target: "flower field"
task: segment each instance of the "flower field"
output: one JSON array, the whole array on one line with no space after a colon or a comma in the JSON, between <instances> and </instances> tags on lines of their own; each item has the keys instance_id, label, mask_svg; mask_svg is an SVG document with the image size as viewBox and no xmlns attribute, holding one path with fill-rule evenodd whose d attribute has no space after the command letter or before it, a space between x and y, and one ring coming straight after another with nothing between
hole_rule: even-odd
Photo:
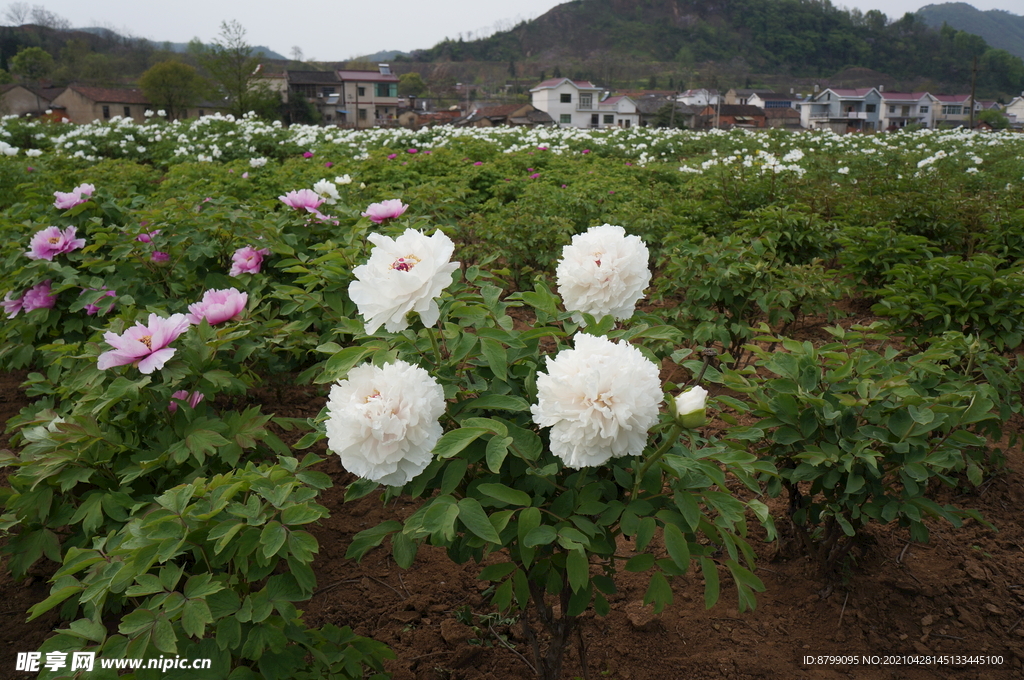
<instances>
[{"instance_id":1,"label":"flower field","mask_svg":"<svg viewBox=\"0 0 1024 680\"><path fill-rule=\"evenodd\" d=\"M932 130L869 136L787 132L533 129L336 130L210 117L184 122L118 120L81 126L6 118L0 131L2 216L0 365L11 391L1 523L10 621L30 618L22 652L41 652L38 677L117 677L116 671L71 669L70 654L87 651L106 659L210 658L209 678L512 677L668 677L687 664L701 677L770 677L781 668L821 678L800 660L804 654L999 654L996 668L908 669L903 677L999 677L1022 669L1020 529L1007 505L1019 502L1024 286L1024 136ZM194 671L138 671L131 677L206 678ZM856 677L890 677L881 666Z\"/></svg>"}]
</instances>

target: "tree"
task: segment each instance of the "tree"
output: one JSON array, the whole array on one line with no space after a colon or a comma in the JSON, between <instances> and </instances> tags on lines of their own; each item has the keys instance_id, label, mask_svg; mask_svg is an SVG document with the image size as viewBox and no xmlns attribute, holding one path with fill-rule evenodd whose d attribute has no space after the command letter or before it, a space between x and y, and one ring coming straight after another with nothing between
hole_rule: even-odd
<instances>
[{"instance_id":1,"label":"tree","mask_svg":"<svg viewBox=\"0 0 1024 680\"><path fill-rule=\"evenodd\" d=\"M654 127L664 128L671 127L682 129L686 128L683 119L684 117L678 109L673 113L673 108L676 104L669 102L659 109L655 115L653 122Z\"/></svg>"},{"instance_id":2,"label":"tree","mask_svg":"<svg viewBox=\"0 0 1024 680\"><path fill-rule=\"evenodd\" d=\"M427 92L428 88L421 75L417 72L409 72L399 76L398 92L400 96L413 96L418 97Z\"/></svg>"},{"instance_id":3,"label":"tree","mask_svg":"<svg viewBox=\"0 0 1024 680\"><path fill-rule=\"evenodd\" d=\"M37 81L51 75L55 64L53 57L40 47L28 47L20 50L10 61L9 66L11 72L31 81Z\"/></svg>"},{"instance_id":4,"label":"tree","mask_svg":"<svg viewBox=\"0 0 1024 680\"><path fill-rule=\"evenodd\" d=\"M1006 115L999 111L992 109L979 112L977 120L988 124L994 129L1006 129L1009 125L1009 120Z\"/></svg>"},{"instance_id":5,"label":"tree","mask_svg":"<svg viewBox=\"0 0 1024 680\"><path fill-rule=\"evenodd\" d=\"M165 110L170 121L182 116L190 105L194 104L200 97L205 83L193 67L177 61L165 61L156 64L145 72L139 79L139 84L147 98L154 107Z\"/></svg>"},{"instance_id":6,"label":"tree","mask_svg":"<svg viewBox=\"0 0 1024 680\"><path fill-rule=\"evenodd\" d=\"M31 7L26 2L14 2L9 4L4 13L4 18L13 26L20 26L25 24L31 14Z\"/></svg>"},{"instance_id":7,"label":"tree","mask_svg":"<svg viewBox=\"0 0 1024 680\"><path fill-rule=\"evenodd\" d=\"M221 22L220 36L213 44L206 46L194 39L188 47L200 64L220 90L229 112L238 117L252 111L264 116L270 106L276 107L280 99L260 77L261 66L261 54L253 54L253 49L245 39L246 30L237 20Z\"/></svg>"}]
</instances>

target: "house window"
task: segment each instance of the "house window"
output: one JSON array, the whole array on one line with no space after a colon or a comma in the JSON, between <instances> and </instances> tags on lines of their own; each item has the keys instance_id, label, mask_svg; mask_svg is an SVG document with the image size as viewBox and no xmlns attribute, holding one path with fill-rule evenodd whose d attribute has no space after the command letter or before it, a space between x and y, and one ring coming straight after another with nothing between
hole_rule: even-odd
<instances>
[{"instance_id":1,"label":"house window","mask_svg":"<svg viewBox=\"0 0 1024 680\"><path fill-rule=\"evenodd\" d=\"M592 108L592 94L581 94L579 100L579 104L580 108L584 109L588 109Z\"/></svg>"},{"instance_id":2,"label":"house window","mask_svg":"<svg viewBox=\"0 0 1024 680\"><path fill-rule=\"evenodd\" d=\"M102 114L104 119L109 119L110 117L110 107L107 105L103 105L102 108Z\"/></svg>"},{"instance_id":3,"label":"house window","mask_svg":"<svg viewBox=\"0 0 1024 680\"><path fill-rule=\"evenodd\" d=\"M131 113L130 108L129 106L125 106L124 109L124 116L125 118L129 118L131 117Z\"/></svg>"},{"instance_id":4,"label":"house window","mask_svg":"<svg viewBox=\"0 0 1024 680\"><path fill-rule=\"evenodd\" d=\"M876 112L876 104L866 104L865 107L865 111L868 113L872 113Z\"/></svg>"},{"instance_id":5,"label":"house window","mask_svg":"<svg viewBox=\"0 0 1024 680\"><path fill-rule=\"evenodd\" d=\"M890 105L888 108L889 113L891 114L896 112L896 106L894 105Z\"/></svg>"},{"instance_id":6,"label":"house window","mask_svg":"<svg viewBox=\"0 0 1024 680\"><path fill-rule=\"evenodd\" d=\"M376 97L397 97L397 84L391 83L376 83Z\"/></svg>"},{"instance_id":7,"label":"house window","mask_svg":"<svg viewBox=\"0 0 1024 680\"><path fill-rule=\"evenodd\" d=\"M363 108L361 108L360 107L358 116L360 120L366 120L367 118L367 109Z\"/></svg>"},{"instance_id":8,"label":"house window","mask_svg":"<svg viewBox=\"0 0 1024 680\"><path fill-rule=\"evenodd\" d=\"M571 114L560 114L560 124L572 124L572 118Z\"/></svg>"},{"instance_id":9,"label":"house window","mask_svg":"<svg viewBox=\"0 0 1024 680\"><path fill-rule=\"evenodd\" d=\"M199 109L198 114L199 117L204 117L205 115L205 110L203 109Z\"/></svg>"},{"instance_id":10,"label":"house window","mask_svg":"<svg viewBox=\"0 0 1024 680\"><path fill-rule=\"evenodd\" d=\"M614 122L614 114L605 114L604 117L604 124L613 124Z\"/></svg>"},{"instance_id":11,"label":"house window","mask_svg":"<svg viewBox=\"0 0 1024 680\"><path fill-rule=\"evenodd\" d=\"M357 92L358 96L365 96L365 89L367 89L363 86L358 86L357 88Z\"/></svg>"},{"instance_id":12,"label":"house window","mask_svg":"<svg viewBox=\"0 0 1024 680\"><path fill-rule=\"evenodd\" d=\"M929 111L929 106L920 106L920 110L919 108L920 113L928 113Z\"/></svg>"},{"instance_id":13,"label":"house window","mask_svg":"<svg viewBox=\"0 0 1024 680\"><path fill-rule=\"evenodd\" d=\"M943 115L962 115L962 105L943 105L942 111Z\"/></svg>"},{"instance_id":14,"label":"house window","mask_svg":"<svg viewBox=\"0 0 1024 680\"><path fill-rule=\"evenodd\" d=\"M571 103L572 99L571 93L563 93L565 94L560 94L560 103Z\"/></svg>"},{"instance_id":15,"label":"house window","mask_svg":"<svg viewBox=\"0 0 1024 680\"><path fill-rule=\"evenodd\" d=\"M321 92L322 96L325 96L330 95L335 93L335 88L333 87L323 87Z\"/></svg>"}]
</instances>

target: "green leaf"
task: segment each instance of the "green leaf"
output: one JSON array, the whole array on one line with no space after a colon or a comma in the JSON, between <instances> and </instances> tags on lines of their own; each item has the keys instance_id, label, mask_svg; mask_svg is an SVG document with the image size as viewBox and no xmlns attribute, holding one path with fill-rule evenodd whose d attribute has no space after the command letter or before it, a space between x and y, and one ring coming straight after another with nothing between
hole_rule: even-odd
<instances>
[{"instance_id":1,"label":"green leaf","mask_svg":"<svg viewBox=\"0 0 1024 680\"><path fill-rule=\"evenodd\" d=\"M207 625L213 622L213 617L205 601L201 599L190 599L185 602L182 612L181 625L187 635L198 638L203 637Z\"/></svg>"},{"instance_id":2,"label":"green leaf","mask_svg":"<svg viewBox=\"0 0 1024 680\"><path fill-rule=\"evenodd\" d=\"M678 527L674 524L666 523L663 529L663 533L666 550L673 561L679 568L685 571L689 569L690 553L687 540Z\"/></svg>"},{"instance_id":3,"label":"green leaf","mask_svg":"<svg viewBox=\"0 0 1024 680\"><path fill-rule=\"evenodd\" d=\"M509 562L501 562L487 566L481 570L477 577L478 580L495 581L501 580L516 570L516 564Z\"/></svg>"},{"instance_id":4,"label":"green leaf","mask_svg":"<svg viewBox=\"0 0 1024 680\"><path fill-rule=\"evenodd\" d=\"M491 543L501 544L500 537L489 520L479 501L473 498L463 498L458 503L459 512L458 517L467 528L474 534Z\"/></svg>"},{"instance_id":5,"label":"green leaf","mask_svg":"<svg viewBox=\"0 0 1024 680\"><path fill-rule=\"evenodd\" d=\"M464 427L446 433L440 438L432 451L433 455L442 459L451 457L459 453L475 440L490 431L484 428L468 428Z\"/></svg>"},{"instance_id":6,"label":"green leaf","mask_svg":"<svg viewBox=\"0 0 1024 680\"><path fill-rule=\"evenodd\" d=\"M670 584L662 572L658 571L651 575L650 582L643 601L645 605L650 603L654 603L654 611L657 615L664 610L665 606L671 604L673 600L673 596Z\"/></svg>"},{"instance_id":7,"label":"green leaf","mask_svg":"<svg viewBox=\"0 0 1024 680\"><path fill-rule=\"evenodd\" d=\"M589 562L582 548L567 551L566 564L566 569L570 585L573 591L577 592L588 584L589 578Z\"/></svg>"},{"instance_id":8,"label":"green leaf","mask_svg":"<svg viewBox=\"0 0 1024 680\"><path fill-rule=\"evenodd\" d=\"M329 383L344 379L353 367L378 349L378 347L354 346L345 349L335 354L326 361L324 372L313 381L318 384Z\"/></svg>"},{"instance_id":9,"label":"green leaf","mask_svg":"<svg viewBox=\"0 0 1024 680\"><path fill-rule=\"evenodd\" d=\"M649 553L642 553L634 556L627 561L624 567L626 571L635 572L642 572L647 570L654 566L656 559L654 555Z\"/></svg>"},{"instance_id":10,"label":"green leaf","mask_svg":"<svg viewBox=\"0 0 1024 680\"><path fill-rule=\"evenodd\" d=\"M394 520L388 520L377 526L360 532L355 536L346 553L345 558L359 560L371 549L378 546L384 539L388 535L402 529L402 524Z\"/></svg>"},{"instance_id":11,"label":"green leaf","mask_svg":"<svg viewBox=\"0 0 1024 680\"><path fill-rule=\"evenodd\" d=\"M555 541L558 535L554 527L547 525L541 525L530 530L523 539L523 545L527 547L535 547L541 545L547 545ZM536 510L535 507L530 509Z\"/></svg>"},{"instance_id":12,"label":"green leaf","mask_svg":"<svg viewBox=\"0 0 1024 680\"><path fill-rule=\"evenodd\" d=\"M261 532L260 543L263 547L263 555L268 558L276 554L284 544L287 539L288 531L283 525L276 521L272 521L267 524Z\"/></svg>"},{"instance_id":13,"label":"green leaf","mask_svg":"<svg viewBox=\"0 0 1024 680\"><path fill-rule=\"evenodd\" d=\"M84 590L84 586L80 585L62 587L44 600L31 607L29 611L30 615L27 621L31 621L70 597Z\"/></svg>"},{"instance_id":14,"label":"green leaf","mask_svg":"<svg viewBox=\"0 0 1024 680\"><path fill-rule=\"evenodd\" d=\"M497 340L490 338L481 338L481 349L489 367L496 377L503 382L507 380L507 371L508 365L506 348Z\"/></svg>"},{"instance_id":15,"label":"green leaf","mask_svg":"<svg viewBox=\"0 0 1024 680\"><path fill-rule=\"evenodd\" d=\"M494 436L487 443L485 456L488 469L494 473L499 473L506 457L508 453L508 449L513 441L513 437L502 437Z\"/></svg>"},{"instance_id":16,"label":"green leaf","mask_svg":"<svg viewBox=\"0 0 1024 680\"><path fill-rule=\"evenodd\" d=\"M719 577L716 563L708 557L702 556L700 558L702 573L705 580L705 603L706 609L710 609L716 604L720 594Z\"/></svg>"},{"instance_id":17,"label":"green leaf","mask_svg":"<svg viewBox=\"0 0 1024 680\"><path fill-rule=\"evenodd\" d=\"M487 394L485 396L465 401L458 404L461 410L469 410L473 409L488 410L501 410L518 412L523 411L528 411L531 405L524 399L520 397L508 395Z\"/></svg>"},{"instance_id":18,"label":"green leaf","mask_svg":"<svg viewBox=\"0 0 1024 680\"><path fill-rule=\"evenodd\" d=\"M526 492L511 488L503 484L497 483L482 483L476 489L481 493L502 502L518 506L530 506L532 503L532 498Z\"/></svg>"}]
</instances>

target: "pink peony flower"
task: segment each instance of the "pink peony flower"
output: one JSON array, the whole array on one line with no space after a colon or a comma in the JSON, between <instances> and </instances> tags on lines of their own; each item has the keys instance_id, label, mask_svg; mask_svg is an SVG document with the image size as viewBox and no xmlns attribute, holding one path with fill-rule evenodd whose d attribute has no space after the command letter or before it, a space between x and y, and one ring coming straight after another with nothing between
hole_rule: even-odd
<instances>
[{"instance_id":1,"label":"pink peony flower","mask_svg":"<svg viewBox=\"0 0 1024 680\"><path fill-rule=\"evenodd\" d=\"M365 212L361 213L362 216L368 217L374 222L378 224L382 223L386 220L396 218L402 215L409 207L404 204L398 199L391 199L378 203L373 203L368 206Z\"/></svg>"},{"instance_id":2,"label":"pink peony flower","mask_svg":"<svg viewBox=\"0 0 1024 680\"><path fill-rule=\"evenodd\" d=\"M154 251L151 255L151 261L158 263L168 262L170 258L169 254L163 251Z\"/></svg>"},{"instance_id":3,"label":"pink peony flower","mask_svg":"<svg viewBox=\"0 0 1024 680\"><path fill-rule=\"evenodd\" d=\"M529 176L531 179L540 177L540 173L534 173Z\"/></svg>"},{"instance_id":4,"label":"pink peony flower","mask_svg":"<svg viewBox=\"0 0 1024 680\"><path fill-rule=\"evenodd\" d=\"M415 154L418 153L418 150L414 148L411 148L407 150L407 153L411 154Z\"/></svg>"},{"instance_id":5,"label":"pink peony flower","mask_svg":"<svg viewBox=\"0 0 1024 680\"><path fill-rule=\"evenodd\" d=\"M315 192L309 189L300 189L302 190L292 191L278 198L288 206L297 210L306 210L313 213L325 200Z\"/></svg>"},{"instance_id":6,"label":"pink peony flower","mask_svg":"<svg viewBox=\"0 0 1024 680\"><path fill-rule=\"evenodd\" d=\"M22 308L26 313L38 309L47 309L55 306L56 298L56 294L51 293L51 281L49 280L37 285L26 291L22 299Z\"/></svg>"},{"instance_id":7,"label":"pink peony flower","mask_svg":"<svg viewBox=\"0 0 1024 680\"><path fill-rule=\"evenodd\" d=\"M93 303L84 305L87 315L94 315L100 312L100 305ZM116 297L116 291L103 288L102 290L107 291L100 297ZM112 303L101 313L106 314L110 313L114 308L116 304ZM84 289L79 295L83 295L88 292L92 292L97 289Z\"/></svg>"},{"instance_id":8,"label":"pink peony flower","mask_svg":"<svg viewBox=\"0 0 1024 680\"><path fill-rule=\"evenodd\" d=\"M397 156L397 154L389 154L387 157L388 160L391 160L396 158Z\"/></svg>"},{"instance_id":9,"label":"pink peony flower","mask_svg":"<svg viewBox=\"0 0 1024 680\"><path fill-rule=\"evenodd\" d=\"M13 291L8 291L5 296L2 302L4 313L7 315L6 318L11 319L17 316L22 311L23 303L22 297L12 299Z\"/></svg>"},{"instance_id":10,"label":"pink peony flower","mask_svg":"<svg viewBox=\"0 0 1024 680\"><path fill-rule=\"evenodd\" d=\"M156 230L146 233L142 233L137 236L135 240L139 242L146 243L151 243L154 237L160 234L162 230Z\"/></svg>"},{"instance_id":11,"label":"pink peony flower","mask_svg":"<svg viewBox=\"0 0 1024 680\"><path fill-rule=\"evenodd\" d=\"M109 331L104 334L104 341L115 349L102 353L98 358L98 368L104 370L112 367L131 364L137 366L142 373L148 374L163 367L166 362L175 354L176 350L167 346L188 329L188 322L183 314L175 314L166 319L150 313L147 326L139 322L120 335Z\"/></svg>"},{"instance_id":12,"label":"pink peony flower","mask_svg":"<svg viewBox=\"0 0 1024 680\"><path fill-rule=\"evenodd\" d=\"M248 179L249 177L249 173L247 172L243 172L241 176L244 179Z\"/></svg>"},{"instance_id":13,"label":"pink peony flower","mask_svg":"<svg viewBox=\"0 0 1024 680\"><path fill-rule=\"evenodd\" d=\"M479 161L473 163L474 166L479 166L483 165L483 162Z\"/></svg>"},{"instance_id":14,"label":"pink peony flower","mask_svg":"<svg viewBox=\"0 0 1024 680\"><path fill-rule=\"evenodd\" d=\"M257 249L251 246L247 246L237 250L232 256L233 263L228 275L233 277L243 273L259 273L262 265L263 257L269 254L269 249Z\"/></svg>"},{"instance_id":15,"label":"pink peony flower","mask_svg":"<svg viewBox=\"0 0 1024 680\"><path fill-rule=\"evenodd\" d=\"M241 292L234 288L218 290L207 290L204 294L202 300L189 306L189 313L186 318L190 324L199 324L204 318L211 326L222 322L235 319L244 311L247 301L247 293Z\"/></svg>"},{"instance_id":16,"label":"pink peony flower","mask_svg":"<svg viewBox=\"0 0 1024 680\"><path fill-rule=\"evenodd\" d=\"M190 407L194 409L198 404L204 400L205 395L197 391L190 393L185 390L179 390L172 393L171 397L172 399L168 404L167 408L171 413L176 412L178 408L178 403L174 400L179 400L183 402L187 402Z\"/></svg>"},{"instance_id":17,"label":"pink peony flower","mask_svg":"<svg viewBox=\"0 0 1024 680\"><path fill-rule=\"evenodd\" d=\"M304 158L311 158L315 155L313 151L307 151L302 154Z\"/></svg>"},{"instance_id":18,"label":"pink peony flower","mask_svg":"<svg viewBox=\"0 0 1024 680\"><path fill-rule=\"evenodd\" d=\"M55 255L70 252L85 246L85 238L76 238L76 227L70 226L63 230L55 226L50 226L36 233L30 241L30 250L25 253L28 258L34 260L43 259L52 261Z\"/></svg>"},{"instance_id":19,"label":"pink peony flower","mask_svg":"<svg viewBox=\"0 0 1024 680\"><path fill-rule=\"evenodd\" d=\"M585 149L580 153L584 154L588 154L592 152L588 149Z\"/></svg>"},{"instance_id":20,"label":"pink peony flower","mask_svg":"<svg viewBox=\"0 0 1024 680\"><path fill-rule=\"evenodd\" d=\"M95 190L94 186L90 184L83 184L76 187L69 193L58 192L54 192L55 199L54 206L61 210L68 210L82 203L86 202Z\"/></svg>"}]
</instances>

